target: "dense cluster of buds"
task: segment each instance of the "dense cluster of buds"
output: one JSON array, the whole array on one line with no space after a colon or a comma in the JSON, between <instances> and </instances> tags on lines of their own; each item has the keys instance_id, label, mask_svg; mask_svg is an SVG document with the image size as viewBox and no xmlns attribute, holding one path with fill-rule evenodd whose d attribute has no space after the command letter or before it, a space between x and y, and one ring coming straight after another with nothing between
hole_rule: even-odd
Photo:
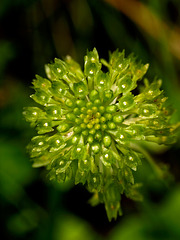
<instances>
[{"instance_id":1,"label":"dense cluster of buds","mask_svg":"<svg viewBox=\"0 0 180 240\"><path fill-rule=\"evenodd\" d=\"M141 163L142 155L133 148L134 144L138 144L139 140L155 142L159 144L172 144L175 140L174 134L176 127L170 123L171 112L166 103L167 99L160 90L161 80L154 80L151 84L146 78L143 85L137 90L137 81L142 79L148 68L148 64L144 65L136 62L136 59L131 55L125 59L124 52L116 51L110 54L109 62L106 62L103 58L100 62L96 48L85 55L84 73L79 66L69 55L64 61L55 58L55 62L45 66L45 68L48 79L41 77L37 75L33 82L35 93L30 97L39 104L39 107L29 107L25 108L23 113L27 121L31 122L31 126L36 128L38 135L34 137L28 147L30 155L34 162L33 167L46 166L49 171L49 178L61 181L73 180L75 184L81 183L86 185L89 191L95 193L91 203L96 204L100 202L104 203L109 220L118 216L121 212L120 204L121 194L125 193L127 197L137 200L141 198L137 190L138 185L134 183L133 173ZM107 68L107 73L101 70L102 64Z\"/></svg>"}]
</instances>

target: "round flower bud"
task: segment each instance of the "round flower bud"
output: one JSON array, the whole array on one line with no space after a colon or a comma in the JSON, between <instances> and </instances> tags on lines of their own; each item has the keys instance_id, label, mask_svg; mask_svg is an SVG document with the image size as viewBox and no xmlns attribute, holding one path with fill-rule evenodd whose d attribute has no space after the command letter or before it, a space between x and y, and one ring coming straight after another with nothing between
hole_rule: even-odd
<instances>
[{"instance_id":1,"label":"round flower bud","mask_svg":"<svg viewBox=\"0 0 180 240\"><path fill-rule=\"evenodd\" d=\"M75 115L80 115L81 112L79 108L74 108L73 112L74 112Z\"/></svg>"},{"instance_id":2,"label":"round flower bud","mask_svg":"<svg viewBox=\"0 0 180 240\"><path fill-rule=\"evenodd\" d=\"M99 111L102 115L105 111L105 107L104 106L100 106L99 109Z\"/></svg>"},{"instance_id":3,"label":"round flower bud","mask_svg":"<svg viewBox=\"0 0 180 240\"><path fill-rule=\"evenodd\" d=\"M102 139L102 135L101 131L100 131L96 132L96 133L94 138L99 141Z\"/></svg>"},{"instance_id":4,"label":"round flower bud","mask_svg":"<svg viewBox=\"0 0 180 240\"><path fill-rule=\"evenodd\" d=\"M106 100L110 100L113 96L113 91L111 90L106 90L104 93L104 99Z\"/></svg>"},{"instance_id":5,"label":"round flower bud","mask_svg":"<svg viewBox=\"0 0 180 240\"><path fill-rule=\"evenodd\" d=\"M87 142L91 144L92 143L94 142L94 139L92 135L89 135L87 139Z\"/></svg>"},{"instance_id":6,"label":"round flower bud","mask_svg":"<svg viewBox=\"0 0 180 240\"><path fill-rule=\"evenodd\" d=\"M86 105L87 108L90 109L93 107L93 103L91 102L87 102Z\"/></svg>"},{"instance_id":7,"label":"round flower bud","mask_svg":"<svg viewBox=\"0 0 180 240\"><path fill-rule=\"evenodd\" d=\"M76 117L75 114L71 113L69 113L66 115L66 119L71 121L75 121Z\"/></svg>"},{"instance_id":8,"label":"round flower bud","mask_svg":"<svg viewBox=\"0 0 180 240\"><path fill-rule=\"evenodd\" d=\"M69 130L70 126L70 124L65 123L61 123L57 128L58 131L61 132L67 132L65 131Z\"/></svg>"},{"instance_id":9,"label":"round flower bud","mask_svg":"<svg viewBox=\"0 0 180 240\"><path fill-rule=\"evenodd\" d=\"M89 130L89 134L94 135L96 131L93 127L92 129Z\"/></svg>"},{"instance_id":10,"label":"round flower bud","mask_svg":"<svg viewBox=\"0 0 180 240\"><path fill-rule=\"evenodd\" d=\"M83 108L86 104L85 105L85 101L84 101L80 99L81 100L77 100L76 103L76 105L81 108L82 106Z\"/></svg>"},{"instance_id":11,"label":"round flower bud","mask_svg":"<svg viewBox=\"0 0 180 240\"><path fill-rule=\"evenodd\" d=\"M75 135L72 137L72 144L77 144L79 139L79 136Z\"/></svg>"},{"instance_id":12,"label":"round flower bud","mask_svg":"<svg viewBox=\"0 0 180 240\"><path fill-rule=\"evenodd\" d=\"M95 154L99 153L100 151L100 145L97 143L93 143L91 146L91 151Z\"/></svg>"},{"instance_id":13,"label":"round flower bud","mask_svg":"<svg viewBox=\"0 0 180 240\"><path fill-rule=\"evenodd\" d=\"M116 128L116 124L113 122L108 122L108 128L112 130Z\"/></svg>"},{"instance_id":14,"label":"round flower bud","mask_svg":"<svg viewBox=\"0 0 180 240\"><path fill-rule=\"evenodd\" d=\"M117 109L117 106L115 105L110 105L106 107L106 112L109 113L115 113Z\"/></svg>"},{"instance_id":15,"label":"round flower bud","mask_svg":"<svg viewBox=\"0 0 180 240\"><path fill-rule=\"evenodd\" d=\"M103 139L103 142L105 147L109 147L111 145L112 141L111 137L109 135L105 135Z\"/></svg>"},{"instance_id":16,"label":"round flower bud","mask_svg":"<svg viewBox=\"0 0 180 240\"><path fill-rule=\"evenodd\" d=\"M123 116L118 114L118 115L113 116L113 122L115 123L119 123L123 122L124 119Z\"/></svg>"},{"instance_id":17,"label":"round flower bud","mask_svg":"<svg viewBox=\"0 0 180 240\"><path fill-rule=\"evenodd\" d=\"M95 107L96 106L100 106L101 104L101 103L100 99L96 99L94 102Z\"/></svg>"},{"instance_id":18,"label":"round flower bud","mask_svg":"<svg viewBox=\"0 0 180 240\"><path fill-rule=\"evenodd\" d=\"M107 120L111 120L113 116L112 115L111 113L105 113L104 116L106 119Z\"/></svg>"},{"instance_id":19,"label":"round flower bud","mask_svg":"<svg viewBox=\"0 0 180 240\"><path fill-rule=\"evenodd\" d=\"M80 124L82 123L82 119L77 117L75 119L75 123L79 125Z\"/></svg>"},{"instance_id":20,"label":"round flower bud","mask_svg":"<svg viewBox=\"0 0 180 240\"><path fill-rule=\"evenodd\" d=\"M93 101L94 101L99 98L99 94L97 90L92 90L89 95L90 100Z\"/></svg>"},{"instance_id":21,"label":"round flower bud","mask_svg":"<svg viewBox=\"0 0 180 240\"><path fill-rule=\"evenodd\" d=\"M82 131L81 127L77 126L76 125L73 129L74 132L76 133L80 133Z\"/></svg>"},{"instance_id":22,"label":"round flower bud","mask_svg":"<svg viewBox=\"0 0 180 240\"><path fill-rule=\"evenodd\" d=\"M75 106L74 102L70 99L66 99L65 104L67 106L71 108L73 108Z\"/></svg>"}]
</instances>

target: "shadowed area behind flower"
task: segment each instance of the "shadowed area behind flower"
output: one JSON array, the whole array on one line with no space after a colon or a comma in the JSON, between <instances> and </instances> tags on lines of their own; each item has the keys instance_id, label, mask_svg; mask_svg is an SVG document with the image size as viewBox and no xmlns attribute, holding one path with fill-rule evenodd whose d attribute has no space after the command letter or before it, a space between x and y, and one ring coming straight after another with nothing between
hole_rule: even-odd
<instances>
[{"instance_id":1,"label":"shadowed area behind flower","mask_svg":"<svg viewBox=\"0 0 180 240\"><path fill-rule=\"evenodd\" d=\"M180 121L179 87L180 69L179 59L178 28L180 24L180 2L176 0L153 1L149 0L129 1L110 1L84 0L12 0L1 0L0 9L0 184L1 238L9 240L32 239L44 240L97 239L126 239L130 237L136 239L179 239L179 227L178 214L179 202L178 192L180 178L179 149L179 139L175 144L166 146L138 139L138 145L131 142L131 148L138 147L146 157L133 173L134 181L143 184L139 189L144 198L143 202L138 203L129 199L123 194L121 198L122 216L109 222L103 204L96 205L98 193L94 194L91 203L96 206L92 207L88 202L91 195L82 184L75 185L72 181L61 182L51 181L47 178L49 171L44 168L32 168L32 162L26 150L26 146L33 137L38 135L36 129L29 127L29 123L25 122L22 116L23 107L38 107L45 111L43 106L37 106L29 96L36 93L30 86L36 72L40 75L35 81L47 78L44 71L44 65L52 62L54 58L63 59L65 55L73 56L67 62L73 59L83 68L86 50L96 48L99 54L103 72L107 72L108 51L113 52L118 48L121 53L125 48L127 57L132 51L143 64L149 63L150 67L145 76L150 82L145 86L143 81L138 81L138 86L143 88L151 85L155 76L163 80L161 89L171 106L168 110L175 109L172 116L171 124ZM132 92L135 96L143 90L135 88ZM93 123L95 117L89 118L86 124ZM125 123L132 125L132 115ZM53 135L56 130L41 135ZM120 9L112 3L116 3L122 4ZM121 121L123 117L115 117L116 121ZM95 119L104 121L105 116ZM58 140L52 149L57 149ZM113 194L110 190L106 197ZM157 81L158 89L161 81ZM98 133L96 137L102 137L96 129ZM107 136L106 143L110 142ZM123 122L114 124L122 125ZM77 73L81 79L81 73ZM74 120L72 124L77 124ZM93 140L89 136L89 141ZM108 125L113 127L112 123Z\"/></svg>"}]
</instances>

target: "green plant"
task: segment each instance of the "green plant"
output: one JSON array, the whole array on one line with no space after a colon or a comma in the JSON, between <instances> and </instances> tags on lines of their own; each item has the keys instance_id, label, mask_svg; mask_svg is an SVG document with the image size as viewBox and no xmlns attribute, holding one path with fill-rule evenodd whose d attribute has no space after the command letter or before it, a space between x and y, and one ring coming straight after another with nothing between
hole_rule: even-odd
<instances>
[{"instance_id":1,"label":"green plant","mask_svg":"<svg viewBox=\"0 0 180 240\"><path fill-rule=\"evenodd\" d=\"M31 126L36 128L38 135L34 137L28 147L30 155L34 162L32 166L37 167L46 166L49 171L49 178L61 181L73 180L75 184L81 183L87 185L88 190L94 194L91 200L92 205L96 205L100 202L104 203L107 213L108 219L116 218L118 214L122 214L120 205L121 195L124 193L128 197L135 200L143 199L138 191L140 185L135 183L132 171L136 171L141 162L143 155L138 143L142 141L148 141L160 144L171 144L175 142L175 133L179 124L171 124L170 120L172 112L166 101L167 99L160 88L161 84L161 80L155 80L151 83L146 79L144 79L144 84L137 89L137 82L142 79L148 68L148 64L145 65L138 63L133 55L125 58L124 52L116 51L110 54L109 63L102 58L100 62L96 48L85 55L84 71L83 73L79 65L70 56L66 57L64 61L57 59L52 63L45 66L46 72L48 79L43 78L37 75L33 82L35 93L31 96L41 107L26 107L23 113L27 121L31 122ZM109 70L106 73L101 70L102 64ZM157 171L161 171L155 164Z\"/></svg>"}]
</instances>

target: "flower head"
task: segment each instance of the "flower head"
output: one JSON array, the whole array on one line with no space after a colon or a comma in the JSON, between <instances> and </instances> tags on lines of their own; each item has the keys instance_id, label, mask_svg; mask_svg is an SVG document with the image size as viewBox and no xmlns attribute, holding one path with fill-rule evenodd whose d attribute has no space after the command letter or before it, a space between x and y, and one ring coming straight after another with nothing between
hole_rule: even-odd
<instances>
[{"instance_id":1,"label":"flower head","mask_svg":"<svg viewBox=\"0 0 180 240\"><path fill-rule=\"evenodd\" d=\"M163 96L163 91L160 90L161 80L155 80L150 84L147 79L144 79L144 85L138 90L136 89L138 81L142 79L148 68L148 64L144 65L136 62L136 59L131 55L125 59L124 52L116 51L110 54L109 62L106 62L103 58L100 62L96 48L85 55L84 73L78 64L70 56L66 57L65 61L56 58L54 63L46 65L45 68L48 79L37 76L33 83L35 92L31 97L41 106L25 108L24 113L27 121L31 122L31 126L36 128L38 135L34 137L28 147L30 155L34 162L33 167L47 166L49 173L50 179L56 179L60 181L73 180L75 184L81 183L86 184L89 191L93 192L94 196L91 200L93 204L104 202L109 220L116 218L118 213L121 214L120 202L121 194L124 193L129 197L136 200L140 198L136 191L137 186L134 182L132 171L136 171L141 162L142 155L134 149L134 145L141 141L149 141L161 144L168 144L174 142L174 134L176 127L169 123L171 114L171 111L166 103L167 98ZM101 70L102 64L106 66L109 71L105 72Z\"/></svg>"}]
</instances>

